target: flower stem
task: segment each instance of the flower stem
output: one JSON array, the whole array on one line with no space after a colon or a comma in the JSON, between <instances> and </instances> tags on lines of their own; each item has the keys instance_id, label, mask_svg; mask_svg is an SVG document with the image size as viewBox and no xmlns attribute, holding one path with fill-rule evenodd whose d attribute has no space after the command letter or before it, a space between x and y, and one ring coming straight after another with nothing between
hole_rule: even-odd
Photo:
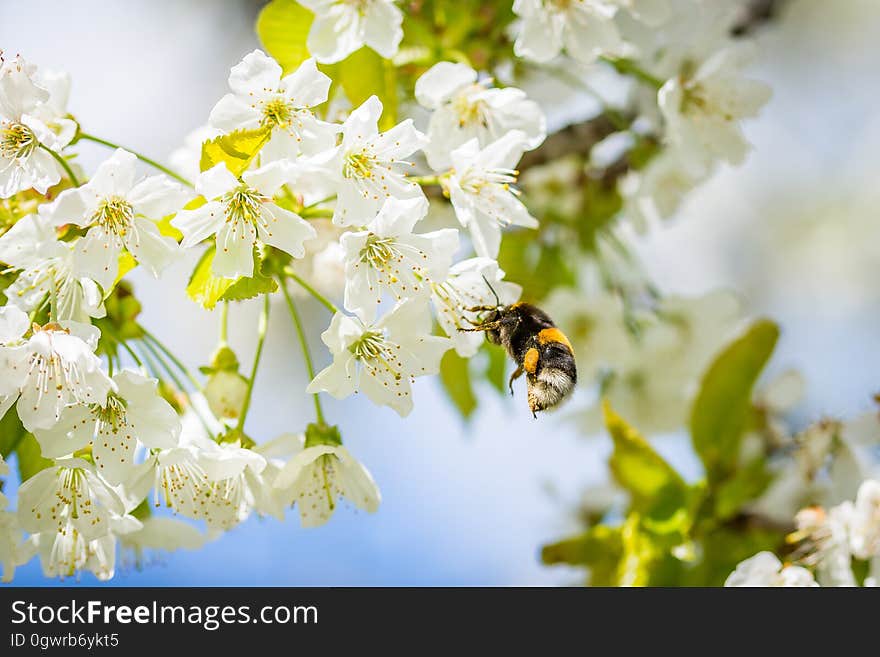
<instances>
[{"instance_id":1,"label":"flower stem","mask_svg":"<svg viewBox=\"0 0 880 657\"><path fill-rule=\"evenodd\" d=\"M201 392L203 388L201 384L193 375L190 371L167 347L145 328L141 325L138 325L144 336L146 341L150 342L162 352L187 378L197 391Z\"/></svg>"},{"instance_id":2,"label":"flower stem","mask_svg":"<svg viewBox=\"0 0 880 657\"><path fill-rule=\"evenodd\" d=\"M60 155L60 154L41 143L38 145L46 151L60 164L75 187L79 187L80 183L66 159Z\"/></svg>"},{"instance_id":3,"label":"flower stem","mask_svg":"<svg viewBox=\"0 0 880 657\"><path fill-rule=\"evenodd\" d=\"M295 281L308 292L326 308L332 313L339 312L339 309L331 302L300 277L290 268L285 268L283 273L287 277Z\"/></svg>"},{"instance_id":4,"label":"flower stem","mask_svg":"<svg viewBox=\"0 0 880 657\"><path fill-rule=\"evenodd\" d=\"M143 370L145 370L144 364L142 361L128 344L126 341L120 340L116 340L126 351L135 363Z\"/></svg>"},{"instance_id":5,"label":"flower stem","mask_svg":"<svg viewBox=\"0 0 880 657\"><path fill-rule=\"evenodd\" d=\"M599 58L609 64L619 73L623 75L630 75L637 79L650 85L659 90L663 86L664 81L649 73L629 59L604 55Z\"/></svg>"},{"instance_id":6,"label":"flower stem","mask_svg":"<svg viewBox=\"0 0 880 657\"><path fill-rule=\"evenodd\" d=\"M299 313L291 296L287 289L285 280L281 277L279 284L286 301L296 329L310 381L315 378L315 370ZM313 395L317 422L320 424L326 424L323 413L319 393L314 393Z\"/></svg>"},{"instance_id":7,"label":"flower stem","mask_svg":"<svg viewBox=\"0 0 880 657\"><path fill-rule=\"evenodd\" d=\"M314 218L332 218L334 213L333 208L313 207L304 208L299 214L303 219Z\"/></svg>"},{"instance_id":8,"label":"flower stem","mask_svg":"<svg viewBox=\"0 0 880 657\"><path fill-rule=\"evenodd\" d=\"M79 139L84 139L90 141L112 148L122 148L136 156L140 160L172 177L182 183L190 187L194 186L190 181L157 162L131 149L119 145L84 132L79 132Z\"/></svg>"},{"instance_id":9,"label":"flower stem","mask_svg":"<svg viewBox=\"0 0 880 657\"><path fill-rule=\"evenodd\" d=\"M152 358L165 372L172 382L182 393L186 393L186 389L182 382L175 373L173 369L162 357L153 344L151 344L148 340L144 339L141 343L145 350L145 357L149 354ZM153 366L154 373L158 374L158 370Z\"/></svg>"},{"instance_id":10,"label":"flower stem","mask_svg":"<svg viewBox=\"0 0 880 657\"><path fill-rule=\"evenodd\" d=\"M222 345L227 345L228 325L228 301L224 300L221 309L220 321L219 340Z\"/></svg>"},{"instance_id":11,"label":"flower stem","mask_svg":"<svg viewBox=\"0 0 880 657\"><path fill-rule=\"evenodd\" d=\"M165 372L177 388L185 397L189 406L193 411L199 420L209 437L214 440L214 434L208 421L204 416L202 412L192 399L179 379L175 374L170 365L164 360L162 356L150 342L144 339L140 343L144 359L149 363L149 369L152 371L154 378L161 379L161 374L152 359L154 359Z\"/></svg>"},{"instance_id":12,"label":"flower stem","mask_svg":"<svg viewBox=\"0 0 880 657\"><path fill-rule=\"evenodd\" d=\"M243 432L245 421L249 410L251 398L257 372L263 349L268 326L269 312L270 305L269 300L269 294L265 294L263 307L260 316L258 326L258 336L255 354L246 392L236 428L238 432Z\"/></svg>"}]
</instances>

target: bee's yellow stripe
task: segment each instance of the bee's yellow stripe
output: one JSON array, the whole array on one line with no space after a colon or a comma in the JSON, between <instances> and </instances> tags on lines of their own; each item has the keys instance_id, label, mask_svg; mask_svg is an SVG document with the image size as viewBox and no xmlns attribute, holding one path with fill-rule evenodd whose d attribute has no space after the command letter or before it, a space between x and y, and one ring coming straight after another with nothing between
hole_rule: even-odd
<instances>
[{"instance_id":1,"label":"bee's yellow stripe","mask_svg":"<svg viewBox=\"0 0 880 657\"><path fill-rule=\"evenodd\" d=\"M571 352L573 354L573 348L570 342L563 332L556 328L547 328L542 330L538 334L538 342L542 345L552 342L557 342L566 346Z\"/></svg>"},{"instance_id":2,"label":"bee's yellow stripe","mask_svg":"<svg viewBox=\"0 0 880 657\"><path fill-rule=\"evenodd\" d=\"M533 347L528 349L524 357L523 363L523 367L529 374L534 374L537 368L539 357L539 351Z\"/></svg>"}]
</instances>

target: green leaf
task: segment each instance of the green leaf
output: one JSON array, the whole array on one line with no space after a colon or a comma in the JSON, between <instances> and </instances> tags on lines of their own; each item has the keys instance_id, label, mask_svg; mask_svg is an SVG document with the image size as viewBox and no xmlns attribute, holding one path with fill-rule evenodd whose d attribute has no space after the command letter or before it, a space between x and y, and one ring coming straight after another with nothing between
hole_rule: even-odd
<instances>
[{"instance_id":1,"label":"green leaf","mask_svg":"<svg viewBox=\"0 0 880 657\"><path fill-rule=\"evenodd\" d=\"M261 261L255 251L254 258L254 275L251 277L242 277L238 279L222 294L221 299L228 301L240 301L254 298L263 294L275 292L278 288L277 281L263 274Z\"/></svg>"},{"instance_id":2,"label":"green leaf","mask_svg":"<svg viewBox=\"0 0 880 657\"><path fill-rule=\"evenodd\" d=\"M705 534L701 541L703 559L694 570L687 574L686 579L679 583L688 586L721 586L735 568L737 564L761 551L767 550L779 554L785 547L785 531L759 527L728 527L722 525Z\"/></svg>"},{"instance_id":3,"label":"green leaf","mask_svg":"<svg viewBox=\"0 0 880 657\"><path fill-rule=\"evenodd\" d=\"M0 454L4 459L12 453L23 437L27 433L19 418L14 405L13 405L0 420Z\"/></svg>"},{"instance_id":4,"label":"green leaf","mask_svg":"<svg viewBox=\"0 0 880 657\"><path fill-rule=\"evenodd\" d=\"M590 584L594 586L611 586L616 584L619 564L623 551L621 529L597 524L585 533L551 544L543 546L541 554L542 562L548 565L561 564L580 566L588 566L590 570Z\"/></svg>"},{"instance_id":5,"label":"green leaf","mask_svg":"<svg viewBox=\"0 0 880 657\"><path fill-rule=\"evenodd\" d=\"M487 355L487 365L485 375L490 384L501 394L505 396L509 394L508 382L506 374L507 366L507 354L505 350L501 348L487 344L483 349Z\"/></svg>"},{"instance_id":6,"label":"green leaf","mask_svg":"<svg viewBox=\"0 0 880 657\"><path fill-rule=\"evenodd\" d=\"M18 464L18 468L21 480L23 482L42 470L53 465L53 461L42 457L39 443L32 434L27 433L20 442L16 451Z\"/></svg>"},{"instance_id":7,"label":"green leaf","mask_svg":"<svg viewBox=\"0 0 880 657\"><path fill-rule=\"evenodd\" d=\"M375 94L383 104L383 112L379 122L380 131L386 131L397 123L397 108L398 104L396 70L390 61L384 59L366 45L339 63L339 81L352 106L356 107Z\"/></svg>"},{"instance_id":8,"label":"green leaf","mask_svg":"<svg viewBox=\"0 0 880 657\"><path fill-rule=\"evenodd\" d=\"M718 484L714 492L715 502L715 508L714 513L716 518L723 520L733 517L743 506L759 497L766 489L773 480L773 476L766 466L766 461L765 457L760 457L736 471L733 476Z\"/></svg>"},{"instance_id":9,"label":"green leaf","mask_svg":"<svg viewBox=\"0 0 880 657\"><path fill-rule=\"evenodd\" d=\"M211 245L205 252L197 264L190 279L187 289L188 296L207 309L213 309L218 301L240 301L254 298L263 294L275 292L277 288L277 282L272 278L265 275L262 270L262 261L255 247L253 255L254 263L254 275L250 277L240 277L236 279L215 276L211 269L216 249Z\"/></svg>"},{"instance_id":10,"label":"green leaf","mask_svg":"<svg viewBox=\"0 0 880 657\"><path fill-rule=\"evenodd\" d=\"M266 51L277 60L286 74L292 71L310 56L306 44L309 31L314 18L313 13L293 0L273 0L261 10L256 22L256 32Z\"/></svg>"},{"instance_id":11,"label":"green leaf","mask_svg":"<svg viewBox=\"0 0 880 657\"><path fill-rule=\"evenodd\" d=\"M213 309L216 304L231 286L235 283L235 279L222 278L214 276L211 269L216 248L212 245L204 253L198 262L189 280L186 290L189 297L207 309Z\"/></svg>"},{"instance_id":12,"label":"green leaf","mask_svg":"<svg viewBox=\"0 0 880 657\"><path fill-rule=\"evenodd\" d=\"M205 171L222 162L226 163L228 169L236 176L240 176L247 168L265 143L269 140L271 133L271 127L263 127L254 129L237 130L225 135L203 142L200 163L200 171Z\"/></svg>"},{"instance_id":13,"label":"green leaf","mask_svg":"<svg viewBox=\"0 0 880 657\"><path fill-rule=\"evenodd\" d=\"M637 513L630 513L621 528L622 552L619 562L616 585L621 586L669 586L679 584L683 571L682 562L673 556L663 537L658 537L643 524L643 518Z\"/></svg>"},{"instance_id":14,"label":"green leaf","mask_svg":"<svg viewBox=\"0 0 880 657\"><path fill-rule=\"evenodd\" d=\"M440 376L441 382L450 399L459 411L464 419L468 419L473 413L477 406L477 400L473 390L468 364L468 360L458 355L453 349L446 352L441 361L440 368Z\"/></svg>"},{"instance_id":15,"label":"green leaf","mask_svg":"<svg viewBox=\"0 0 880 657\"><path fill-rule=\"evenodd\" d=\"M690 498L688 486L681 477L651 446L643 437L614 411L606 399L603 403L605 425L614 443L614 449L609 461L611 471L618 483L630 493L632 500L632 508L656 523L674 520L672 529L679 528L687 523Z\"/></svg>"},{"instance_id":16,"label":"green leaf","mask_svg":"<svg viewBox=\"0 0 880 657\"><path fill-rule=\"evenodd\" d=\"M751 414L753 387L774 349L779 333L778 325L768 320L758 320L740 337L722 351L704 374L699 392L693 406L690 421L691 436L694 448L704 464L709 482L722 481L735 469L741 442Z\"/></svg>"},{"instance_id":17,"label":"green leaf","mask_svg":"<svg viewBox=\"0 0 880 657\"><path fill-rule=\"evenodd\" d=\"M558 244L548 244L538 239L538 234L535 230L523 229L505 232L498 258L499 265L506 273L506 279L516 281L529 281L522 300L531 302L540 301L556 288L574 286L578 280L571 266L572 259L567 252Z\"/></svg>"}]
</instances>

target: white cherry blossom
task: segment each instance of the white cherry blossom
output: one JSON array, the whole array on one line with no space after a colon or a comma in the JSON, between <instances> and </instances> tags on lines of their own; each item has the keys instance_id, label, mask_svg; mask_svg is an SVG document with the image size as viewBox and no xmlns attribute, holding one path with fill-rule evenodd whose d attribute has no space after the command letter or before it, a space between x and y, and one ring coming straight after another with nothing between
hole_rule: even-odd
<instances>
[{"instance_id":1,"label":"white cherry blossom","mask_svg":"<svg viewBox=\"0 0 880 657\"><path fill-rule=\"evenodd\" d=\"M20 547L22 536L22 532L18 524L16 513L5 510L9 499L0 491L0 567L2 567L2 577L0 581L5 582L12 581L16 568L21 562L21 552ZM9 472L9 467L0 454L0 476L5 477Z\"/></svg>"},{"instance_id":2,"label":"white cherry blossom","mask_svg":"<svg viewBox=\"0 0 880 657\"><path fill-rule=\"evenodd\" d=\"M87 229L86 235L77 242L78 254L90 277L97 281L106 292L110 290L117 276L119 256L125 249L155 277L174 260L178 253L177 242L171 237L162 235L156 222L180 209L193 195L182 186L163 175L151 176L138 181L136 173L137 156L119 148L112 156L101 164L87 183L77 188L64 191L46 211L47 215L56 226L71 224Z\"/></svg>"},{"instance_id":3,"label":"white cherry blossom","mask_svg":"<svg viewBox=\"0 0 880 657\"><path fill-rule=\"evenodd\" d=\"M518 172L515 167L523 153L525 136L520 131L512 131L481 149L476 139L470 140L451 153L453 168L452 174L443 179L444 190L448 193L460 223L469 230L477 255L490 258L496 258L500 247L502 226L513 225L535 229L539 223L517 197L518 193L511 185L516 183Z\"/></svg>"},{"instance_id":4,"label":"white cherry blossom","mask_svg":"<svg viewBox=\"0 0 880 657\"><path fill-rule=\"evenodd\" d=\"M175 518L160 516L150 516L141 522L141 528L119 537L120 546L124 552L133 555L135 563L140 564L144 562L146 553L169 553L180 549L191 550L199 549L207 542L208 536L189 523Z\"/></svg>"},{"instance_id":5,"label":"white cherry blossom","mask_svg":"<svg viewBox=\"0 0 880 657\"><path fill-rule=\"evenodd\" d=\"M672 7L669 0L611 0L612 3L628 11L634 18L650 27L656 27L661 25L668 21L672 16Z\"/></svg>"},{"instance_id":6,"label":"white cherry blossom","mask_svg":"<svg viewBox=\"0 0 880 657\"><path fill-rule=\"evenodd\" d=\"M425 300L411 299L399 304L376 323L365 324L358 319L339 313L334 316L329 327L321 336L333 356L333 363L317 374L306 390L310 393L325 391L339 399L345 398L360 389L375 404L389 406L404 418L413 408L411 385L416 377L437 374L443 353L451 347L449 339L431 335L431 317Z\"/></svg>"},{"instance_id":7,"label":"white cherry blossom","mask_svg":"<svg viewBox=\"0 0 880 657\"><path fill-rule=\"evenodd\" d=\"M23 338L29 328L27 315L15 306L0 307L0 369L4 374L0 382L0 413L17 401L18 415L25 427L30 430L50 428L58 421L63 410L70 404L103 403L113 385L101 368L100 360L94 353L98 338L98 330L91 326L68 321L61 324L51 323L42 327L34 326L31 338Z\"/></svg>"},{"instance_id":8,"label":"white cherry blossom","mask_svg":"<svg viewBox=\"0 0 880 657\"><path fill-rule=\"evenodd\" d=\"M513 304L520 296L522 291L521 286L503 280L505 275L494 259L477 257L459 262L452 266L445 281L432 284L432 298L438 322L451 341L458 354L467 358L473 356L485 340L484 334L474 332L465 332L458 329L471 328L478 322L482 311L470 309L492 306Z\"/></svg>"},{"instance_id":9,"label":"white cherry blossom","mask_svg":"<svg viewBox=\"0 0 880 657\"><path fill-rule=\"evenodd\" d=\"M621 192L624 197L626 205L625 211L628 218L639 232L644 232L650 226L673 216L688 193L704 180L711 171L703 166L695 168L683 159L676 149L666 149L649 162L643 170L629 172L621 182Z\"/></svg>"},{"instance_id":10,"label":"white cherry blossom","mask_svg":"<svg viewBox=\"0 0 880 657\"><path fill-rule=\"evenodd\" d=\"M21 191L33 189L42 194L61 180L63 169L46 148L59 152L70 142L74 133L68 121L58 135L42 119L51 120L56 118L49 104L51 93L37 83L37 67L27 64L20 56L9 60L0 59L0 198L7 198Z\"/></svg>"},{"instance_id":11,"label":"white cherry blossom","mask_svg":"<svg viewBox=\"0 0 880 657\"><path fill-rule=\"evenodd\" d=\"M798 512L795 518L797 532L792 536L802 540L796 555L801 562L815 567L819 583L824 586L855 586L856 582L851 566L851 557L849 537L849 528L853 511L853 503L846 501L827 510L820 507L808 507Z\"/></svg>"},{"instance_id":12,"label":"white cherry blossom","mask_svg":"<svg viewBox=\"0 0 880 657\"><path fill-rule=\"evenodd\" d=\"M38 105L33 112L56 136L56 147L62 147L68 145L76 135L77 125L75 121L69 118L68 105L71 83L71 79L69 73L43 68L38 68L33 77L37 85L47 91L49 95L47 100Z\"/></svg>"},{"instance_id":13,"label":"white cherry blossom","mask_svg":"<svg viewBox=\"0 0 880 657\"><path fill-rule=\"evenodd\" d=\"M857 493L850 519L849 534L850 545L853 555L858 558L866 560L880 556L880 481L869 479L862 482Z\"/></svg>"},{"instance_id":14,"label":"white cherry blossom","mask_svg":"<svg viewBox=\"0 0 880 657\"><path fill-rule=\"evenodd\" d=\"M237 371L225 370L219 370L211 373L203 389L203 393L211 411L217 418L228 419L237 419L248 390L248 380Z\"/></svg>"},{"instance_id":15,"label":"white cherry blossom","mask_svg":"<svg viewBox=\"0 0 880 657\"><path fill-rule=\"evenodd\" d=\"M255 451L241 447L238 443L216 443L206 438L202 438L193 444L198 446L200 464L204 471L208 482L209 495L201 513L209 529L228 531L247 518L256 506L258 497L262 495L263 483L260 477L266 466L266 459Z\"/></svg>"},{"instance_id":16,"label":"white cherry blossom","mask_svg":"<svg viewBox=\"0 0 880 657\"><path fill-rule=\"evenodd\" d=\"M60 532L72 527L87 542L104 536L111 531L111 519L125 515L125 509L122 500L109 484L98 475L93 465L80 458L57 460L55 465L40 471L22 483L18 493L18 517L22 527L33 534L44 532Z\"/></svg>"},{"instance_id":17,"label":"white cherry blossom","mask_svg":"<svg viewBox=\"0 0 880 657\"><path fill-rule=\"evenodd\" d=\"M111 579L115 573L117 537L132 532L136 532L142 527L142 523L131 515L113 516L110 521L110 532L96 538L90 538L84 535L74 523L69 521L57 532L47 531L32 535L30 541L39 556L43 572L46 577L56 577L61 579L77 575L83 571L91 571L101 582Z\"/></svg>"},{"instance_id":18,"label":"white cherry blossom","mask_svg":"<svg viewBox=\"0 0 880 657\"><path fill-rule=\"evenodd\" d=\"M373 513L377 511L381 500L379 489L368 470L342 445L318 444L304 448L283 466L274 481L274 487L280 490L288 504L295 503L299 511L302 527L317 527L327 522L337 506L337 498L343 497L358 508Z\"/></svg>"},{"instance_id":19,"label":"white cherry blossom","mask_svg":"<svg viewBox=\"0 0 880 657\"><path fill-rule=\"evenodd\" d=\"M163 450L150 457L141 468L147 491L150 487L149 481L152 477L153 503L156 507L164 506L187 518L196 519L204 518L207 501L212 493L211 486L199 457L199 451L190 445Z\"/></svg>"},{"instance_id":20,"label":"white cherry blossom","mask_svg":"<svg viewBox=\"0 0 880 657\"><path fill-rule=\"evenodd\" d=\"M294 72L282 77L282 68L276 61L258 49L244 57L242 61L231 69L228 83L232 93L225 95L212 109L209 120L212 127L227 132L242 129L271 128L272 136L261 152L262 163L297 156L301 153L312 154L334 147L337 127L316 118L311 108L326 101L331 82L330 78L318 70L314 59L305 60Z\"/></svg>"},{"instance_id":21,"label":"white cherry blossom","mask_svg":"<svg viewBox=\"0 0 880 657\"><path fill-rule=\"evenodd\" d=\"M282 162L274 162L255 170L245 172L239 179L228 170L225 163L221 163L202 173L196 181L196 191L208 201L197 209L179 211L171 223L183 233L182 248L191 248L212 235L216 235L216 251L212 265L214 275L230 278L253 275L254 267L253 250L258 241L277 248L297 258L304 256L303 242L316 236L316 230L297 214L276 205L271 198L284 182L288 170Z\"/></svg>"},{"instance_id":22,"label":"white cherry blossom","mask_svg":"<svg viewBox=\"0 0 880 657\"><path fill-rule=\"evenodd\" d=\"M429 164L437 171L451 166L450 152L475 137L482 147L502 137L511 130L520 130L524 136L524 149L529 150L539 146L546 136L546 118L538 104L528 99L523 91L514 87L491 88L491 79L478 80L478 73L464 63L440 62L432 67L415 82L415 97L421 105L433 111L429 121L427 135L429 142L424 149Z\"/></svg>"},{"instance_id":23,"label":"white cherry blossom","mask_svg":"<svg viewBox=\"0 0 880 657\"><path fill-rule=\"evenodd\" d=\"M84 262L75 242L58 240L54 228L45 216L33 214L18 220L0 239L0 261L19 271L18 276L4 292L10 303L28 312L38 309L54 294L56 315L59 319L88 322L90 317L104 317L103 292L95 281L87 275L95 268Z\"/></svg>"},{"instance_id":24,"label":"white cherry blossom","mask_svg":"<svg viewBox=\"0 0 880 657\"><path fill-rule=\"evenodd\" d=\"M382 104L376 96L372 96L348 116L342 127L342 141L339 146L302 163L303 169L311 171L311 178L319 178L331 186L337 197L333 218L334 223L341 226L363 225L375 218L387 198L407 199L424 196L420 186L406 179L407 170L413 166L406 159L426 144L427 138L414 128L410 118L384 132L379 133L378 122L383 110Z\"/></svg>"},{"instance_id":25,"label":"white cherry blossom","mask_svg":"<svg viewBox=\"0 0 880 657\"><path fill-rule=\"evenodd\" d=\"M346 309L357 314L365 322L373 321L384 291L390 292L398 300L428 294L432 283L445 279L458 245L458 230L445 229L419 234L413 233L414 226L428 213L428 203L424 196L405 200L388 198L376 218L368 224L365 230L344 233L340 239L345 255L345 270L346 276L344 303Z\"/></svg>"},{"instance_id":26,"label":"white cherry blossom","mask_svg":"<svg viewBox=\"0 0 880 657\"><path fill-rule=\"evenodd\" d=\"M267 460L254 450L242 448L238 442L223 442L219 444L210 439L193 413L186 413L182 419L182 429L179 446L161 450L151 456L140 466L130 486L134 496L147 495L152 486L154 506L167 506L186 518L205 521L212 534L230 529L246 518L257 505L264 487L261 475L266 466Z\"/></svg>"},{"instance_id":27,"label":"white cherry blossom","mask_svg":"<svg viewBox=\"0 0 880 657\"><path fill-rule=\"evenodd\" d=\"M547 62L555 57L564 49L573 58L583 63L589 64L602 54L615 52L621 45L620 35L614 22L615 7L608 2L600 0L514 0L513 11L523 20L514 47L515 55L539 62Z\"/></svg>"},{"instance_id":28,"label":"white cherry blossom","mask_svg":"<svg viewBox=\"0 0 880 657\"><path fill-rule=\"evenodd\" d=\"M745 118L755 117L760 109L770 98L772 90L765 83L745 78L741 72L752 60L755 52L753 44L741 43L722 49L697 66L687 60L679 74L669 79L659 91L658 102L667 124L668 139L692 163L705 165L715 159L723 159L732 164L741 164L750 147L743 134L739 121Z\"/></svg>"},{"instance_id":29,"label":"white cherry blossom","mask_svg":"<svg viewBox=\"0 0 880 657\"><path fill-rule=\"evenodd\" d=\"M124 370L113 376L114 388L103 403L70 406L63 410L58 422L50 429L36 430L34 434L40 444L42 455L49 458L57 458L91 445L91 453L98 470L107 481L115 485L123 483L130 473L138 443L152 449L170 448L177 444L180 432L180 421L172 406L158 394L157 381L130 370Z\"/></svg>"},{"instance_id":30,"label":"white cherry blossom","mask_svg":"<svg viewBox=\"0 0 880 657\"><path fill-rule=\"evenodd\" d=\"M14 576L16 567L27 561L28 557L23 555L22 542L23 533L19 525L16 513L0 509L0 568L2 568L2 576L0 582L11 582Z\"/></svg>"},{"instance_id":31,"label":"white cherry blossom","mask_svg":"<svg viewBox=\"0 0 880 657\"><path fill-rule=\"evenodd\" d=\"M315 14L306 43L309 52L321 63L336 63L365 45L386 58L390 58L396 54L403 35L402 25L403 15L393 0L297 0Z\"/></svg>"},{"instance_id":32,"label":"white cherry blossom","mask_svg":"<svg viewBox=\"0 0 880 657\"><path fill-rule=\"evenodd\" d=\"M778 558L770 552L763 551L741 562L725 582L724 587L814 587L818 586L809 570L802 567L782 564Z\"/></svg>"}]
</instances>

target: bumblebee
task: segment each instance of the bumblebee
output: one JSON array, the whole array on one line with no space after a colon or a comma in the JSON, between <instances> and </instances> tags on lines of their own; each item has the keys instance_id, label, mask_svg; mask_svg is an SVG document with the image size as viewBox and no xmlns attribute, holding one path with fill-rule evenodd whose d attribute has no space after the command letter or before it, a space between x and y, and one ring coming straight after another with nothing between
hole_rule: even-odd
<instances>
[{"instance_id":1,"label":"bumblebee","mask_svg":"<svg viewBox=\"0 0 880 657\"><path fill-rule=\"evenodd\" d=\"M554 407L570 394L576 384L577 376L574 352L569 340L545 312L533 305L521 302L512 305L482 306L467 309L471 311L488 313L470 328L461 328L462 331L483 331L491 343L503 346L518 366L509 379L509 389L513 395L513 382L525 373L527 380L527 398L533 416L537 418L537 412Z\"/></svg>"}]
</instances>

